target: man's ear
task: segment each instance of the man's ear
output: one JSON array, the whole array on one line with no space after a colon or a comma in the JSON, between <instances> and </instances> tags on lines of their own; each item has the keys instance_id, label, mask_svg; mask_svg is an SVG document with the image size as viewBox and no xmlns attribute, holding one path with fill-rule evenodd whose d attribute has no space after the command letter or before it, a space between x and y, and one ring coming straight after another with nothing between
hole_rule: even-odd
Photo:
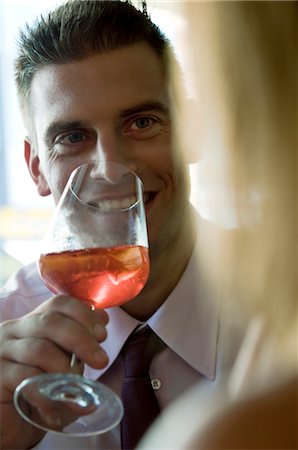
<instances>
[{"instance_id":1,"label":"man's ear","mask_svg":"<svg viewBox=\"0 0 298 450\"><path fill-rule=\"evenodd\" d=\"M41 167L40 161L38 156L32 148L30 141L26 138L24 141L24 154L28 169L31 176L33 180L37 187L38 193L41 196L47 196L51 194L51 191L48 184Z\"/></svg>"}]
</instances>

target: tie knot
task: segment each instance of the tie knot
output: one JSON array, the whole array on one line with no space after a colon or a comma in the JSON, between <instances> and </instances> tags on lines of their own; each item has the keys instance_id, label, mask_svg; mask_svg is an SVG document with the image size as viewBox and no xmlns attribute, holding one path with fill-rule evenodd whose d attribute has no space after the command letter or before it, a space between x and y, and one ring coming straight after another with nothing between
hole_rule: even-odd
<instances>
[{"instance_id":1,"label":"tie knot","mask_svg":"<svg viewBox=\"0 0 298 450\"><path fill-rule=\"evenodd\" d=\"M153 357L160 349L159 338L148 326L138 332L132 333L129 337L121 350L121 354L123 358L124 364L125 377L137 377L146 376L148 373L149 367Z\"/></svg>"}]
</instances>

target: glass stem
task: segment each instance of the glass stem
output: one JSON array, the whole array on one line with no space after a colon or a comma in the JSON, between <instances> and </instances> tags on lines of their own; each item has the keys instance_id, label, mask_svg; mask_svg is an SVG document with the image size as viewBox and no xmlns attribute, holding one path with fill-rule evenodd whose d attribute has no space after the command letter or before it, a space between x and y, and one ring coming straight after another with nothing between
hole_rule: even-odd
<instances>
[{"instance_id":1,"label":"glass stem","mask_svg":"<svg viewBox=\"0 0 298 450\"><path fill-rule=\"evenodd\" d=\"M75 354L76 353L72 353L71 359L70 362L70 368L73 368L78 362L78 360Z\"/></svg>"}]
</instances>

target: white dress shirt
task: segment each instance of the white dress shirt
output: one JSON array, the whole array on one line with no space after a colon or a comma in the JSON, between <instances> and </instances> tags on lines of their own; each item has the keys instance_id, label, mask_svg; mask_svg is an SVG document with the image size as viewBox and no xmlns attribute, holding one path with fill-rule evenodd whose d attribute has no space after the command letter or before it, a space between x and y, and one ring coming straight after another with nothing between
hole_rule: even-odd
<instances>
[{"instance_id":1,"label":"white dress shirt","mask_svg":"<svg viewBox=\"0 0 298 450\"><path fill-rule=\"evenodd\" d=\"M203 386L213 384L215 379L217 367L217 347L219 324L219 300L211 297L205 281L201 277L195 250L188 265L179 282L165 302L150 318L147 323L164 342L167 347L153 359L150 368L150 378L158 380L159 389L155 391L161 409L165 408L170 402L198 382ZM98 379L120 395L123 373L122 359L118 356L125 341L131 333L141 322L130 316L119 307L107 309L110 319L107 327L108 333L107 339L101 344L109 356L109 365L101 370L96 370L90 367L85 367L84 375L93 380ZM0 322L25 315L51 296L51 292L44 286L37 272L36 264L32 264L23 268L13 277L9 281L3 290L0 299ZM77 438L48 433L33 449L61 450L76 449L86 450L90 449L105 450L120 449L120 425L113 430L100 436Z\"/></svg>"}]
</instances>

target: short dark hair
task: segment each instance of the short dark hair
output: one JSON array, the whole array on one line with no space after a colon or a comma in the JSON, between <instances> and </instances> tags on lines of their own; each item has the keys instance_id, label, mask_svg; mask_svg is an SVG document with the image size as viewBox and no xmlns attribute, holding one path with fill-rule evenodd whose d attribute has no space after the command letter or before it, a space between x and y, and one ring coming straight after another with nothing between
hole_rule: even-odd
<instances>
[{"instance_id":1,"label":"short dark hair","mask_svg":"<svg viewBox=\"0 0 298 450\"><path fill-rule=\"evenodd\" d=\"M61 5L44 17L42 16L30 27L27 23L20 33L18 44L19 52L15 64L15 77L20 104L23 109L29 95L32 79L38 69L49 64L59 64L82 59L93 54L105 52L141 42L146 42L161 59L162 63L166 69L166 56L171 47L169 41L161 31L151 20L146 10L142 12L135 8L129 1L113 0L71 0Z\"/></svg>"}]
</instances>

